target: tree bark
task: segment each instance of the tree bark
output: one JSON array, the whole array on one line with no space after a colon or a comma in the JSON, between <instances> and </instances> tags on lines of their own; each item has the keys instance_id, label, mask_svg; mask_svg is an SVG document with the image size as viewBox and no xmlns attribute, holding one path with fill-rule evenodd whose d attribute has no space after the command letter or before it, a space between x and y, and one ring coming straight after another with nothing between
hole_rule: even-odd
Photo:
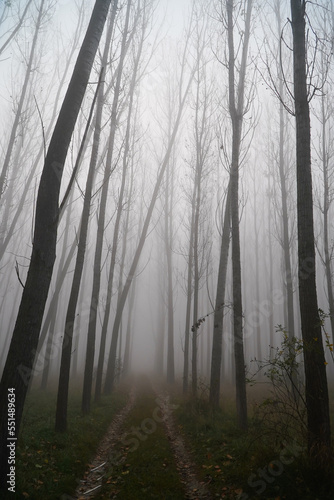
<instances>
[{"instance_id":1,"label":"tree bark","mask_svg":"<svg viewBox=\"0 0 334 500\"><path fill-rule=\"evenodd\" d=\"M236 386L236 400L238 424L241 429L247 429L247 408L246 385L244 353L243 338L243 319L241 273L240 246L239 215L239 171L241 136L244 111L244 91L250 28L250 22L252 7L252 0L247 0L247 8L244 34L237 92L235 82L235 64L233 6L233 0L226 0L228 27L228 47L229 59L228 63L229 79L229 109L232 125L232 155L230 175L231 201L232 266L233 284L233 319Z\"/></svg>"},{"instance_id":2,"label":"tree bark","mask_svg":"<svg viewBox=\"0 0 334 500\"><path fill-rule=\"evenodd\" d=\"M311 161L311 140L310 121L306 74L306 60L307 62L305 31L305 0L291 0L291 5L293 44L293 62L296 135L297 198L298 240L298 270L301 323L304 351L305 388L306 394L308 433L308 453L314 467L328 466L331 456L331 442L328 391L325 361L317 297L313 213L313 203Z\"/></svg>"},{"instance_id":3,"label":"tree bark","mask_svg":"<svg viewBox=\"0 0 334 500\"><path fill-rule=\"evenodd\" d=\"M183 379L183 395L187 394L188 390L189 374L189 351L190 329L190 325L191 307L193 291L193 282L192 278L193 270L193 251L194 229L194 213L195 203L196 189L196 185L194 182L191 204L190 236L189 243L188 261L187 272L187 297L186 310L185 333L184 356Z\"/></svg>"},{"instance_id":4,"label":"tree bark","mask_svg":"<svg viewBox=\"0 0 334 500\"><path fill-rule=\"evenodd\" d=\"M174 304L173 281L173 202L174 180L173 171L170 173L175 164L173 160L173 153L171 159L167 166L166 173L165 206L165 241L167 280L167 364L166 366L167 370L166 379L168 384L174 384L175 380L174 351Z\"/></svg>"},{"instance_id":5,"label":"tree bark","mask_svg":"<svg viewBox=\"0 0 334 500\"><path fill-rule=\"evenodd\" d=\"M220 389L221 375L222 353L222 338L223 332L224 306L226 286L226 281L231 230L231 186L230 182L227 191L223 229L221 244L220 256L215 304L214 317L214 323L212 349L210 387L210 405L216 410L219 406Z\"/></svg>"},{"instance_id":6,"label":"tree bark","mask_svg":"<svg viewBox=\"0 0 334 500\"><path fill-rule=\"evenodd\" d=\"M72 135L86 89L91 70L110 4L109 0L96 0L91 19L74 68L71 80L68 87L48 149L40 182L37 199L33 245L31 260L11 343L0 386L0 487L5 490L7 486L7 475L9 470L7 441L8 433L8 389L14 389L16 400L16 436L19 431L25 399L28 388L29 378L24 375L32 369L44 310L50 284L55 259L57 232L58 210L60 185L65 161Z\"/></svg>"}]
</instances>

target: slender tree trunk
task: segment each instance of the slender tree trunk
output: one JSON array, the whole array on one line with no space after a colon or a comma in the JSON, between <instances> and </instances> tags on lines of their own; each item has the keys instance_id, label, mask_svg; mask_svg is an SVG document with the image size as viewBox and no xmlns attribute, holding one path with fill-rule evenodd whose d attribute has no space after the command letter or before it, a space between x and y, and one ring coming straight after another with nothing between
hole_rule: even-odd
<instances>
[{"instance_id":1,"label":"slender tree trunk","mask_svg":"<svg viewBox=\"0 0 334 500\"><path fill-rule=\"evenodd\" d=\"M56 298L55 302L53 306L53 312L48 335L45 351L43 358L44 364L41 381L40 389L44 391L46 390L49 376L50 367L52 356L53 344L54 340L53 338L56 322L57 313L60 294L59 293L54 297ZM65 226L64 237L62 251L61 256L59 262L59 267L58 274L56 282L58 281L58 278L64 266L66 255L69 232L71 216L71 212L72 211L68 210Z\"/></svg>"},{"instance_id":2,"label":"slender tree trunk","mask_svg":"<svg viewBox=\"0 0 334 500\"><path fill-rule=\"evenodd\" d=\"M110 179L114 146L116 131L117 113L124 62L126 53L126 43L129 24L131 5L131 0L128 0L126 14L124 29L122 38L120 58L117 71L117 75L111 114L111 125L107 157L100 203L95 254L94 260L93 285L91 300L91 313L89 319L87 341L86 358L84 374L84 381L82 399L82 410L84 414L89 413L90 409L92 387L95 350L96 327L97 317L96 310L98 306L100 289L101 273L101 267L103 240L105 225L105 217L109 183Z\"/></svg>"},{"instance_id":3,"label":"slender tree trunk","mask_svg":"<svg viewBox=\"0 0 334 500\"><path fill-rule=\"evenodd\" d=\"M91 19L74 68L71 80L68 87L48 149L40 182L37 199L33 246L30 264L26 281L7 359L0 385L0 489L6 489L9 466L8 461L8 390L12 388L15 394L16 414L16 436L19 431L25 399L27 392L30 375L32 369L46 301L49 289L55 258L57 235L57 227L59 196L60 185L67 152L86 89L91 70L108 11L110 2L106 0L96 0Z\"/></svg>"},{"instance_id":4,"label":"slender tree trunk","mask_svg":"<svg viewBox=\"0 0 334 500\"><path fill-rule=\"evenodd\" d=\"M253 179L254 202L253 217L254 226L255 248L255 291L256 303L255 305L257 309L260 307L260 288L259 265L259 237L258 218L257 199L256 184L255 180L256 176L256 168L254 168ZM257 359L263 360L262 356L261 329L261 322L258 320L256 328L256 347Z\"/></svg>"},{"instance_id":5,"label":"slender tree trunk","mask_svg":"<svg viewBox=\"0 0 334 500\"><path fill-rule=\"evenodd\" d=\"M269 253L268 251L269 269L269 294L270 306L268 322L269 327L269 359L271 359L272 354L272 350L270 346L274 346L274 308L273 299L274 279L273 272L274 266L273 255L272 232L272 213L270 209L271 197L271 193L273 192L272 179L272 171L269 165L268 178L268 211L268 245Z\"/></svg>"},{"instance_id":6,"label":"slender tree trunk","mask_svg":"<svg viewBox=\"0 0 334 500\"><path fill-rule=\"evenodd\" d=\"M210 404L214 409L219 408L222 356L222 338L223 332L224 306L226 286L226 280L227 272L231 230L231 183L229 183L226 199L225 212L222 233L221 246L217 285L216 297L214 315L214 321L211 366L210 389Z\"/></svg>"},{"instance_id":7,"label":"slender tree trunk","mask_svg":"<svg viewBox=\"0 0 334 500\"><path fill-rule=\"evenodd\" d=\"M194 216L195 204L196 188L196 184L194 183L191 206L190 234L189 245L188 259L187 278L187 299L186 310L185 333L184 358L183 383L183 395L187 394L188 390L189 368L189 351L190 329L190 324L191 310L193 291L193 282L192 278L193 270L193 251L194 229Z\"/></svg>"},{"instance_id":8,"label":"slender tree trunk","mask_svg":"<svg viewBox=\"0 0 334 500\"><path fill-rule=\"evenodd\" d=\"M72 346L75 318L79 293L85 258L92 194L94 185L95 171L97 163L101 125L101 116L97 113L97 119L92 151L86 184L78 247L75 266L69 299L67 308L62 346L61 362L60 366L56 413L55 430L59 432L64 432L67 428L67 412ZM104 77L104 68L102 68L98 84L97 93L101 91L100 84ZM101 114L103 109L100 109Z\"/></svg>"},{"instance_id":9,"label":"slender tree trunk","mask_svg":"<svg viewBox=\"0 0 334 500\"><path fill-rule=\"evenodd\" d=\"M125 341L124 353L123 368L123 376L125 377L129 374L130 368L130 353L132 334L132 318L135 300L136 280L134 280L130 295L129 301L129 305ZM124 270L125 264L125 259L127 252L129 233L130 209L127 210L125 223L123 229L123 252L121 271L121 276L123 277ZM133 157L131 163L131 172L127 196L129 201L132 200L134 179L133 164ZM121 291L121 287L123 287L123 279L120 278L120 283L118 303L119 303ZM134 145L135 137L133 134L132 146Z\"/></svg>"},{"instance_id":10,"label":"slender tree trunk","mask_svg":"<svg viewBox=\"0 0 334 500\"><path fill-rule=\"evenodd\" d=\"M293 48L294 96L295 101L296 135L297 193L298 239L298 270L301 323L304 351L305 384L308 426L308 451L313 467L329 467L330 461L332 457L328 393L326 369L316 289L315 248L314 242L313 203L311 163L311 139L309 105L307 90L306 69L305 10L306 2L302 0L291 0Z\"/></svg>"},{"instance_id":11,"label":"slender tree trunk","mask_svg":"<svg viewBox=\"0 0 334 500\"><path fill-rule=\"evenodd\" d=\"M172 158L167 166L166 173L165 206L165 241L167 280L167 366L167 383L174 384L175 380L174 351L174 305L173 282L173 201L173 173L170 174L170 170L174 168L174 162Z\"/></svg>"},{"instance_id":12,"label":"slender tree trunk","mask_svg":"<svg viewBox=\"0 0 334 500\"><path fill-rule=\"evenodd\" d=\"M131 365L131 348L133 336L133 315L136 293L136 286L138 280L134 279L130 294L129 301L127 324L125 343L124 355L123 368L123 375L124 377L128 375L130 371Z\"/></svg>"},{"instance_id":13,"label":"slender tree trunk","mask_svg":"<svg viewBox=\"0 0 334 500\"><path fill-rule=\"evenodd\" d=\"M232 260L233 288L233 317L234 339L235 368L236 384L236 398L238 425L242 429L247 429L247 409L246 386L243 335L243 318L240 249L239 212L239 169L241 137L244 109L244 90L250 28L250 22L252 6L252 0L247 0L247 7L244 36L242 51L242 56L239 73L239 79L236 103L235 76L235 57L233 32L234 28L233 13L233 0L227 0L228 36L229 61L228 65L229 73L229 108L232 125L232 154L230 178L231 188Z\"/></svg>"},{"instance_id":14,"label":"slender tree trunk","mask_svg":"<svg viewBox=\"0 0 334 500\"><path fill-rule=\"evenodd\" d=\"M165 260L166 254L164 250L164 242L161 238L159 242L161 246L158 246L157 270L158 280L158 285L159 301L158 308L157 331L155 354L155 371L158 376L162 378L164 373L164 365L165 355L164 357L166 326L166 312L165 301L166 279L166 275L165 268L166 264ZM162 263L160 255L164 256Z\"/></svg>"},{"instance_id":15,"label":"slender tree trunk","mask_svg":"<svg viewBox=\"0 0 334 500\"><path fill-rule=\"evenodd\" d=\"M70 372L70 381L77 379L78 375L79 355L78 348L79 350L80 335L82 324L86 324L85 323L82 318L85 317L85 300L87 288L84 285L88 285L87 278L88 270L88 266L86 263L87 257L86 255L85 264L83 270L80 286L80 289L78 301L79 306L77 306L76 331L77 332L74 337L74 345L72 349L71 363Z\"/></svg>"},{"instance_id":16,"label":"slender tree trunk","mask_svg":"<svg viewBox=\"0 0 334 500\"><path fill-rule=\"evenodd\" d=\"M326 97L324 93L321 97L321 105L322 137L322 158L323 180L324 187L323 202L323 220L324 240L323 244L324 246L324 260L328 299L330 320L332 335L332 344L334 341L334 297L332 277L331 254L329 242L329 222L330 194L329 171L329 167L328 154L326 150L327 138L327 130L326 123L327 121L325 107L325 101Z\"/></svg>"},{"instance_id":17,"label":"slender tree trunk","mask_svg":"<svg viewBox=\"0 0 334 500\"><path fill-rule=\"evenodd\" d=\"M287 306L287 325L289 338L295 337L294 318L293 287L293 277L291 264L289 228L288 199L286 181L286 170L284 150L284 135L286 124L284 117L284 107L282 103L280 103L279 116L279 172L281 193L282 213L282 235L284 259L285 291ZM282 28L280 6L280 1L276 1L275 9L277 24L277 32L279 36L279 43L281 43L280 38ZM279 67L279 92L282 98L284 94L283 77L281 67Z\"/></svg>"},{"instance_id":18,"label":"slender tree trunk","mask_svg":"<svg viewBox=\"0 0 334 500\"><path fill-rule=\"evenodd\" d=\"M193 249L194 277L193 307L193 316L192 339L192 394L195 398L197 394L197 375L198 377L197 368L197 352L198 348L197 344L198 330L198 309L199 287L199 275L200 277L199 268L199 217L201 198L201 167L197 157L195 177L196 193L195 200L194 223Z\"/></svg>"}]
</instances>

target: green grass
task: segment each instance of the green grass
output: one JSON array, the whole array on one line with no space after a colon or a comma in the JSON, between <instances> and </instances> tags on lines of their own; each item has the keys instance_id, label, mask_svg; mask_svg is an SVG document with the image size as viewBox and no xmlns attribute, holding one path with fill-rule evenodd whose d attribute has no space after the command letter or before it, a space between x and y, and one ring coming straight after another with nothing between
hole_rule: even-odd
<instances>
[{"instance_id":1,"label":"green grass","mask_svg":"<svg viewBox=\"0 0 334 500\"><path fill-rule=\"evenodd\" d=\"M53 500L59 499L63 495L70 495L74 493L78 480L82 478L89 462L93 455L99 442L105 433L114 415L125 403L126 395L119 393L103 398L99 405L94 404L90 415L82 416L81 411L81 391L70 392L68 414L68 429L66 433L55 433L54 428L56 397L56 392L49 392L45 393L35 390L27 398L16 455L17 460L16 469L16 494L11 494L10 498L19 498Z\"/></svg>"},{"instance_id":2,"label":"green grass","mask_svg":"<svg viewBox=\"0 0 334 500\"><path fill-rule=\"evenodd\" d=\"M222 410L212 413L204 397L195 401L185 401L178 396L179 408L173 412L183 435L196 463L199 480L205 482L217 498L248 500L328 500L334 498L333 484L326 483L320 473L315 474L309 467L305 452L295 445L294 439L287 440L287 447L282 438L266 432L262 422L250 411L248 432L240 432L237 426L233 394L225 396ZM61 499L63 495L73 495L79 480L83 475L115 413L126 403L127 388L101 400L101 405L93 405L90 415L83 417L81 413L81 391L72 391L69 398L68 431L62 435L54 432L56 392L45 393L35 390L27 398L21 431L16 452L16 493L9 496L14 499L51 500ZM103 487L97 498L104 499L116 497L121 500L142 500L146 499L179 500L184 499L184 491L163 425L155 416L159 415L154 393L143 386L136 404L124 424L124 433L110 454L110 465L104 480ZM333 411L333 388L331 388L331 410Z\"/></svg>"},{"instance_id":3,"label":"green grass","mask_svg":"<svg viewBox=\"0 0 334 500\"><path fill-rule=\"evenodd\" d=\"M145 500L149 499L166 500L184 500L185 494L176 467L171 449L162 423L153 417L159 414L153 393L147 391L138 396L138 400L136 405L129 415L124 426L124 433L111 458L111 463L103 484L102 490L97 498L104 499L116 497L121 500Z\"/></svg>"},{"instance_id":4,"label":"green grass","mask_svg":"<svg viewBox=\"0 0 334 500\"><path fill-rule=\"evenodd\" d=\"M180 407L175 413L181 431L184 435L198 467L198 472L200 479L206 482L211 490L218 498L248 500L246 499L284 500L328 500L334 498L334 491L333 484L326 482L320 471L316 473L309 468L305 451L295 439L285 442L277 436L266 433L261 422L252 415L249 419L249 427L248 432L241 432L236 426L236 415L232 399L224 402L224 411L218 411L213 415L206 400L185 402L180 399Z\"/></svg>"}]
</instances>

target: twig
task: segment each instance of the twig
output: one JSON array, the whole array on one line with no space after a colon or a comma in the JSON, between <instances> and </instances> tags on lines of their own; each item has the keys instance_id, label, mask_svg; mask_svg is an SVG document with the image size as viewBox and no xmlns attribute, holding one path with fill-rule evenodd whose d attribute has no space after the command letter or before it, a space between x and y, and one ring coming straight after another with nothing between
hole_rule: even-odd
<instances>
[{"instance_id":1,"label":"twig","mask_svg":"<svg viewBox=\"0 0 334 500\"><path fill-rule=\"evenodd\" d=\"M15 268L16 272L19 282L24 290L25 287L20 277L19 273L19 269L17 259L16 261Z\"/></svg>"}]
</instances>

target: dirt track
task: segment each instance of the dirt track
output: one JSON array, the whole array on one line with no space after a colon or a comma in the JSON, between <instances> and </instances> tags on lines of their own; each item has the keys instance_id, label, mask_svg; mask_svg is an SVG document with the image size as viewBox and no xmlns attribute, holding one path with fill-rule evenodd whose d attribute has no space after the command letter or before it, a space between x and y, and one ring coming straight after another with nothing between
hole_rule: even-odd
<instances>
[{"instance_id":1,"label":"dirt track","mask_svg":"<svg viewBox=\"0 0 334 500\"><path fill-rule=\"evenodd\" d=\"M156 401L159 407L161 414L162 423L174 457L175 465L184 489L184 499L195 500L211 499L212 497L204 483L199 482L196 476L196 469L189 452L187 451L184 440L179 431L176 424L172 413L175 408L170 402L169 395L164 391L155 389ZM113 420L106 434L100 444L95 457L92 461L84 477L79 484L74 498L82 500L94 498L98 498L101 488L104 475L110 466L109 459L115 444L119 441L124 429L124 424L129 414L135 407L137 402L140 401L140 385L131 389L127 404L116 416ZM136 500L130 498L126 500Z\"/></svg>"}]
</instances>

